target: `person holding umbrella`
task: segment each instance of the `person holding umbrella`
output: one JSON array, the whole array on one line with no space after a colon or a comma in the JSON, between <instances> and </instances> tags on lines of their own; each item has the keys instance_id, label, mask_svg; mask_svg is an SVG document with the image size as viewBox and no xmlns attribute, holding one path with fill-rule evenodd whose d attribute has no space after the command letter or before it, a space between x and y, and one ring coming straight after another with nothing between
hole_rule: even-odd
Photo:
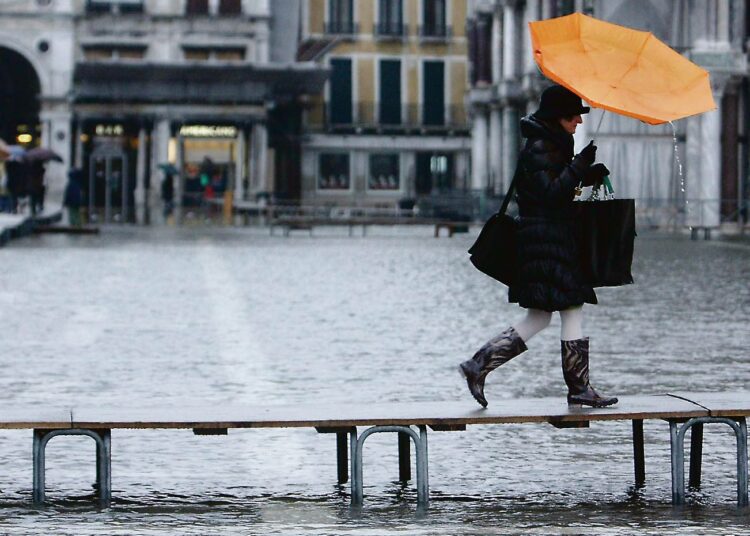
<instances>
[{"instance_id":1,"label":"person holding umbrella","mask_svg":"<svg viewBox=\"0 0 750 536\"><path fill-rule=\"evenodd\" d=\"M29 181L28 186L32 216L44 210L44 200L46 192L45 171L46 173L45 164L50 161L63 162L62 157L50 149L42 147L35 147L24 154L23 159L29 168Z\"/></svg>"},{"instance_id":2,"label":"person holding umbrella","mask_svg":"<svg viewBox=\"0 0 750 536\"><path fill-rule=\"evenodd\" d=\"M485 379L491 371L527 350L526 342L549 325L554 311L560 312L561 321L561 349L563 376L568 388L568 404L602 407L616 404L617 398L600 395L589 383L589 339L582 334L583 303L596 304L597 298L593 288L582 281L574 234L575 211L574 198L580 185L597 187L610 172L602 163L594 164L597 149L592 141L575 157L573 135L590 107L583 106L580 97L560 85L553 85L542 92L539 110L521 120L521 134L527 139L519 158L519 176L516 187L519 212L518 246L519 278L509 288L509 302L518 304L527 310L526 316L481 347L473 357L459 365L472 395L484 407L488 406L484 391Z\"/></svg>"}]
</instances>

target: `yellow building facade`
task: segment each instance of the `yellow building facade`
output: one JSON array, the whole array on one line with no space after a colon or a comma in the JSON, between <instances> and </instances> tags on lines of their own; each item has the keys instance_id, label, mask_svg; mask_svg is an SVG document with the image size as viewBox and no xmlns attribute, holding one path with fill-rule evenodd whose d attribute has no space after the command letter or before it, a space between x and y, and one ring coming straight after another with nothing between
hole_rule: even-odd
<instances>
[{"instance_id":1,"label":"yellow building facade","mask_svg":"<svg viewBox=\"0 0 750 536\"><path fill-rule=\"evenodd\" d=\"M466 28L467 0L305 0L302 7L302 35L298 61L315 61L330 68L330 75L324 91L306 103L303 118L301 197L306 203L380 207L411 206L412 202L458 197L471 186L469 164L471 145L465 99L469 85Z\"/></svg>"}]
</instances>

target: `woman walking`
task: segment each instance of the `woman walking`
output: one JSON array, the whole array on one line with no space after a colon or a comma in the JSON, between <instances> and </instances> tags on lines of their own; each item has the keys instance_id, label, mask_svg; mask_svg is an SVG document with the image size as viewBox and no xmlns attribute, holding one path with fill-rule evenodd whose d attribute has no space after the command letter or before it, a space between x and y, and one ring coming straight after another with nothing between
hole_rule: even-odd
<instances>
[{"instance_id":1,"label":"woman walking","mask_svg":"<svg viewBox=\"0 0 750 536\"><path fill-rule=\"evenodd\" d=\"M583 303L597 304L594 289L582 282L575 240L574 225L576 214L574 199L580 184L598 186L609 172L603 164L595 164L596 146L591 142L576 156L573 152L573 135L584 114L589 112L579 97L562 86L555 85L543 90L538 111L520 120L521 133L527 139L519 158L519 176L516 186L519 215L518 245L519 277L509 288L509 302L518 304L528 311L525 317L485 344L473 357L459 365L472 395L484 407L488 406L484 391L485 379L491 371L527 350L526 342L550 324L552 313L559 310L561 321L561 350L563 375L568 388L568 404L602 407L615 404L618 398L599 395L589 383L589 339L582 334Z\"/></svg>"}]
</instances>

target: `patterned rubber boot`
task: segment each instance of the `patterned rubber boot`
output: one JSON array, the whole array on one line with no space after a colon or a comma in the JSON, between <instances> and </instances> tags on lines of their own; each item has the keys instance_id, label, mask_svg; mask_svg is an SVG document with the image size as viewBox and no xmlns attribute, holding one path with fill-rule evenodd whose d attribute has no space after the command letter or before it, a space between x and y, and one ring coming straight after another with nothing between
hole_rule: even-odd
<instances>
[{"instance_id":1,"label":"patterned rubber boot","mask_svg":"<svg viewBox=\"0 0 750 536\"><path fill-rule=\"evenodd\" d=\"M493 370L527 350L527 346L512 326L486 343L471 359L461 363L459 369L466 379L468 387L472 395L483 407L487 407L488 403L483 393L486 376Z\"/></svg>"},{"instance_id":2,"label":"patterned rubber boot","mask_svg":"<svg viewBox=\"0 0 750 536\"><path fill-rule=\"evenodd\" d=\"M590 384L589 379L589 338L561 342L562 366L564 378L568 388L567 402L572 405L585 405L595 407L603 407L615 404L619 400L615 397L607 397L598 394Z\"/></svg>"}]
</instances>

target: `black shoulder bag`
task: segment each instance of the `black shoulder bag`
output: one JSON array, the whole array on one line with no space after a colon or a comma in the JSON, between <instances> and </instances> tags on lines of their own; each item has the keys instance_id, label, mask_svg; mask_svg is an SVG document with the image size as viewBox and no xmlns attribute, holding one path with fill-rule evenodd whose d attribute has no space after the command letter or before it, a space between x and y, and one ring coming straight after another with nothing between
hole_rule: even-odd
<instances>
[{"instance_id":1,"label":"black shoulder bag","mask_svg":"<svg viewBox=\"0 0 750 536\"><path fill-rule=\"evenodd\" d=\"M518 274L517 241L518 222L512 216L505 214L521 171L520 158L508 191L499 211L491 216L484 225L476 241L468 251L470 255L470 261L478 270L508 286L515 282Z\"/></svg>"}]
</instances>

